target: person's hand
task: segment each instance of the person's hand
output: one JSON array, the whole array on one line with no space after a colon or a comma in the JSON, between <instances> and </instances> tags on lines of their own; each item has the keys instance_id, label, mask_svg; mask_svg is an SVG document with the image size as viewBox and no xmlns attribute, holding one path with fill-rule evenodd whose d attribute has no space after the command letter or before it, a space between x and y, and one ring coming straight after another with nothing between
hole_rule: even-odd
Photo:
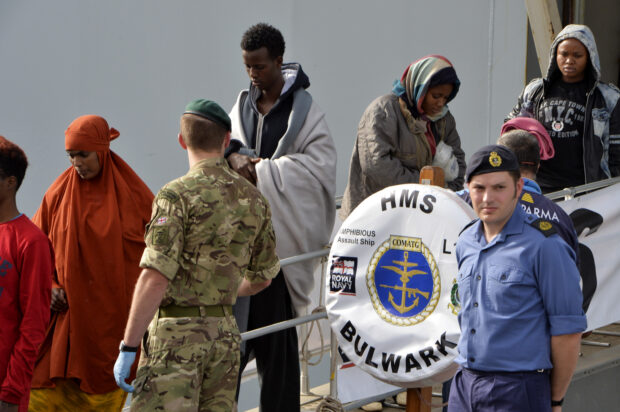
<instances>
[{"instance_id":1,"label":"person's hand","mask_svg":"<svg viewBox=\"0 0 620 412\"><path fill-rule=\"evenodd\" d=\"M52 288L51 301L51 309L58 312L64 312L68 309L68 305L64 289L60 288Z\"/></svg>"},{"instance_id":2,"label":"person's hand","mask_svg":"<svg viewBox=\"0 0 620 412\"><path fill-rule=\"evenodd\" d=\"M125 391L130 393L134 391L134 386L127 384L125 380L129 377L131 368L135 360L136 356L136 352L119 352L119 355L115 363L113 370L115 380L118 386Z\"/></svg>"},{"instance_id":3,"label":"person's hand","mask_svg":"<svg viewBox=\"0 0 620 412\"><path fill-rule=\"evenodd\" d=\"M257 181L255 166L261 159L259 158L252 158L248 156L237 153L231 153L227 159L230 167L253 184L256 185Z\"/></svg>"},{"instance_id":4,"label":"person's hand","mask_svg":"<svg viewBox=\"0 0 620 412\"><path fill-rule=\"evenodd\" d=\"M0 400L0 412L18 412L18 408L19 406L18 404L14 404L3 401Z\"/></svg>"}]
</instances>

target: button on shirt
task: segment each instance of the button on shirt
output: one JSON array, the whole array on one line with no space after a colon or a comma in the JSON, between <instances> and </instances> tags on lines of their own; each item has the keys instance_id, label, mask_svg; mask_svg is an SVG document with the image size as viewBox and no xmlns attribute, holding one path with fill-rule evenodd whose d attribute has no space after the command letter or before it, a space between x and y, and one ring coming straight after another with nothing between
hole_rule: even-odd
<instances>
[{"instance_id":1,"label":"button on shirt","mask_svg":"<svg viewBox=\"0 0 620 412\"><path fill-rule=\"evenodd\" d=\"M550 336L577 333L586 329L586 318L582 310L582 293L579 286L579 275L573 250L556 234L547 237L540 231L529 224L537 218L526 213L518 206L501 232L490 243L486 242L481 221L477 221L464 231L457 242L456 253L459 267L458 286L461 304L461 310L458 317L462 333L458 346L459 354L456 362L465 367L483 371L525 371L551 368Z\"/></svg>"}]
</instances>

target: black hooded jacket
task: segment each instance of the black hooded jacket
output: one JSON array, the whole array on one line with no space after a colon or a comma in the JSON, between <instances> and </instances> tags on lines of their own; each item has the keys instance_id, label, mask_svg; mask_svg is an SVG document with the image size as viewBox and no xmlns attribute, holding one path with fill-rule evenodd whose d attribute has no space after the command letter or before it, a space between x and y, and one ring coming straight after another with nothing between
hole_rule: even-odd
<instances>
[{"instance_id":1,"label":"black hooded jacket","mask_svg":"<svg viewBox=\"0 0 620 412\"><path fill-rule=\"evenodd\" d=\"M574 38L580 41L588 51L590 62L586 78L588 94L585 109L584 129L582 135L583 161L574 167L583 167L584 182L574 182L572 186L596 181L620 175L620 104L617 104L620 97L620 92L616 86L600 81L600 65L595 41L589 27L581 25L567 25L558 35L551 46L549 66L545 77L532 80L524 89L519 98L517 104L509 114L506 120L521 116L532 117L541 121L539 108L544 100L552 84L561 76L556 61L556 51L559 43L568 38ZM540 174L537 180L544 192L559 190L564 186L558 186L558 182L546 181Z\"/></svg>"}]
</instances>

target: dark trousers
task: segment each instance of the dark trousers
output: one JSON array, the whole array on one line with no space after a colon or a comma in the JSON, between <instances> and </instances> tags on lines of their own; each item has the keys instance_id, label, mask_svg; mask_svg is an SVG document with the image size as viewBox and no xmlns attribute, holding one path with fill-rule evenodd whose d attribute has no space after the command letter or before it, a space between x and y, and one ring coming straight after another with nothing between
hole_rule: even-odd
<instances>
[{"instance_id":1,"label":"dark trousers","mask_svg":"<svg viewBox=\"0 0 620 412\"><path fill-rule=\"evenodd\" d=\"M449 412L551 412L550 376L548 371L540 372L513 372L509 373L472 371L461 367L456 373L451 384L448 409Z\"/></svg>"},{"instance_id":2,"label":"dark trousers","mask_svg":"<svg viewBox=\"0 0 620 412\"><path fill-rule=\"evenodd\" d=\"M250 340L246 342L246 349L241 359L241 371L242 373L249 359L252 352L256 359L259 381L261 386L260 401L260 410L264 412L291 412L300 410L300 371L298 349L298 339L295 326L284 330ZM250 306L248 324L248 331L275 323L294 318L294 312L291 299L281 270L269 287L250 298Z\"/></svg>"}]
</instances>

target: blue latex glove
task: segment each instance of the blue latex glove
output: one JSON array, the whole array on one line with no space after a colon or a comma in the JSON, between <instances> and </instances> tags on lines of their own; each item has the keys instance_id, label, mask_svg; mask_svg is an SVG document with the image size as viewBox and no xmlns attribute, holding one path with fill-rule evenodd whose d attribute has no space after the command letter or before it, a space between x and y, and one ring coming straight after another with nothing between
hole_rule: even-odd
<instances>
[{"instance_id":1,"label":"blue latex glove","mask_svg":"<svg viewBox=\"0 0 620 412\"><path fill-rule=\"evenodd\" d=\"M118 386L125 391L131 393L134 391L134 386L127 384L125 380L129 377L131 368L135 360L136 352L119 352L119 355L115 363L113 371L115 380Z\"/></svg>"}]
</instances>

